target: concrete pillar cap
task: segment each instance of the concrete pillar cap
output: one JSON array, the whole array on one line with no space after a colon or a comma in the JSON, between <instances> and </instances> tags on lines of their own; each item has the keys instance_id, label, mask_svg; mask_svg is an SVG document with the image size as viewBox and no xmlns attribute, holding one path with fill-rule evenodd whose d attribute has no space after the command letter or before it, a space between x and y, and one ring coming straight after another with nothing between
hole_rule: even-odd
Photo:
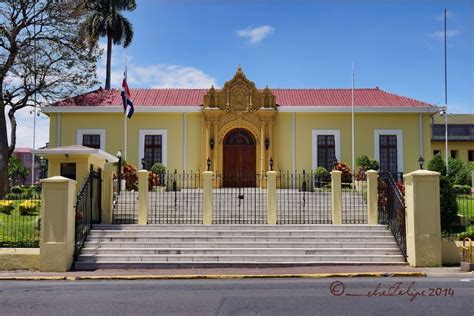
<instances>
[{"instance_id":1,"label":"concrete pillar cap","mask_svg":"<svg viewBox=\"0 0 474 316\"><path fill-rule=\"evenodd\" d=\"M76 181L62 176L54 176L49 178L43 179L41 179L40 183L57 183L70 182L77 183Z\"/></svg>"},{"instance_id":2,"label":"concrete pillar cap","mask_svg":"<svg viewBox=\"0 0 474 316\"><path fill-rule=\"evenodd\" d=\"M426 170L417 170L412 172L411 172L405 175L404 174L404 178L416 176L438 176L441 174L438 172Z\"/></svg>"}]
</instances>

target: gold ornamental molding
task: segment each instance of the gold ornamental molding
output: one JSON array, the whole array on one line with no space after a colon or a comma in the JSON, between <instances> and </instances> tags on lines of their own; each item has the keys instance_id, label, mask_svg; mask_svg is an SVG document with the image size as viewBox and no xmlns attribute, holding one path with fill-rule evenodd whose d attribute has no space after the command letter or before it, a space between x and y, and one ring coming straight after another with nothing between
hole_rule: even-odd
<instances>
[{"instance_id":1,"label":"gold ornamental molding","mask_svg":"<svg viewBox=\"0 0 474 316\"><path fill-rule=\"evenodd\" d=\"M233 78L225 83L223 89L216 89L213 85L205 95L203 101L204 109L219 109L227 113L252 113L262 108L276 110L276 100L274 95L268 87L268 86L261 90L257 89L254 82L247 79L240 67L239 67Z\"/></svg>"}]
</instances>

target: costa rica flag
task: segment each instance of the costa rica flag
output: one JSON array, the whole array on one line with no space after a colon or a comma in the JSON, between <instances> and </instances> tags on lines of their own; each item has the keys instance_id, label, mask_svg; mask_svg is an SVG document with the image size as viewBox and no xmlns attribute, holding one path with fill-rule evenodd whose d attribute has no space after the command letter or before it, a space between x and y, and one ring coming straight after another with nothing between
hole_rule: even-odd
<instances>
[{"instance_id":1,"label":"costa rica flag","mask_svg":"<svg viewBox=\"0 0 474 316\"><path fill-rule=\"evenodd\" d=\"M134 106L132 101L131 100L131 96L129 88L127 82L127 71L125 70L124 74L124 78L122 82L122 89L121 94L123 107L124 109L124 113L129 120L133 115L134 113Z\"/></svg>"}]
</instances>

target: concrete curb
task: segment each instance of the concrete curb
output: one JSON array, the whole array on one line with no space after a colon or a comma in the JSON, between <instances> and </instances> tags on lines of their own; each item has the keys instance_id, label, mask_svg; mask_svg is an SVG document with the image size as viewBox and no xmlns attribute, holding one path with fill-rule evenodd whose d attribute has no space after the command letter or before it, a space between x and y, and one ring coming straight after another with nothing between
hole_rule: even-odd
<instances>
[{"instance_id":1,"label":"concrete curb","mask_svg":"<svg viewBox=\"0 0 474 316\"><path fill-rule=\"evenodd\" d=\"M428 275L424 272L356 272L354 273L333 273L323 274L319 273L315 274L280 274L230 275L121 275L99 276L90 275L80 276L12 276L0 277L0 281L60 281L65 280L69 281L82 280L150 280L197 279L240 279L263 278L333 278L337 277L341 278L366 277L425 277Z\"/></svg>"}]
</instances>

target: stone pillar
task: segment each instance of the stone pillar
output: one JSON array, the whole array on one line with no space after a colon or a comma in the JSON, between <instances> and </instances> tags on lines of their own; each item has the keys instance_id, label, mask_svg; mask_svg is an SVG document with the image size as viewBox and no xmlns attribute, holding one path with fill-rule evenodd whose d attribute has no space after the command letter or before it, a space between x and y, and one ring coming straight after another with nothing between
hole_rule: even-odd
<instances>
[{"instance_id":1,"label":"stone pillar","mask_svg":"<svg viewBox=\"0 0 474 316\"><path fill-rule=\"evenodd\" d=\"M406 231L407 259L410 266L419 267L426 267L441 266L442 262L441 245L440 201L439 173L425 170L417 170L404 176L405 190L406 218Z\"/></svg>"},{"instance_id":2,"label":"stone pillar","mask_svg":"<svg viewBox=\"0 0 474 316\"><path fill-rule=\"evenodd\" d=\"M272 156L275 160L275 156L274 158L273 155L274 150L273 150L275 143L274 145L273 128L273 122L270 122L268 123L269 127L269 131L268 135L270 143L270 144L268 152L268 161Z\"/></svg>"},{"instance_id":3,"label":"stone pillar","mask_svg":"<svg viewBox=\"0 0 474 316\"><path fill-rule=\"evenodd\" d=\"M369 170L366 172L367 182L367 197L368 219L368 224L373 225L378 224L378 172L373 170Z\"/></svg>"},{"instance_id":4,"label":"stone pillar","mask_svg":"<svg viewBox=\"0 0 474 316\"><path fill-rule=\"evenodd\" d=\"M342 172L334 169L331 173L331 185L332 207L332 224L342 224L342 187L341 182Z\"/></svg>"},{"instance_id":5,"label":"stone pillar","mask_svg":"<svg viewBox=\"0 0 474 316\"><path fill-rule=\"evenodd\" d=\"M266 168L265 167L265 126L265 122L262 122L261 124L260 150L260 170L261 170L260 174L262 177L264 173Z\"/></svg>"},{"instance_id":6,"label":"stone pillar","mask_svg":"<svg viewBox=\"0 0 474 316\"><path fill-rule=\"evenodd\" d=\"M113 214L113 192L114 190L113 175L116 168L111 165L106 167L103 173L102 196L102 213L101 215L102 223L107 224L112 224Z\"/></svg>"},{"instance_id":7,"label":"stone pillar","mask_svg":"<svg viewBox=\"0 0 474 316\"><path fill-rule=\"evenodd\" d=\"M212 224L212 191L213 187L212 184L213 172L209 171L204 171L203 174L203 224L208 225Z\"/></svg>"},{"instance_id":8,"label":"stone pillar","mask_svg":"<svg viewBox=\"0 0 474 316\"><path fill-rule=\"evenodd\" d=\"M474 170L472 170L471 173L471 188L474 189Z\"/></svg>"},{"instance_id":9,"label":"stone pillar","mask_svg":"<svg viewBox=\"0 0 474 316\"><path fill-rule=\"evenodd\" d=\"M212 155L213 169L214 173L217 173L218 163L218 146L217 142L218 134L218 122L215 121L211 124L213 124L213 135L212 137L214 141L214 147L212 151Z\"/></svg>"},{"instance_id":10,"label":"stone pillar","mask_svg":"<svg viewBox=\"0 0 474 316\"><path fill-rule=\"evenodd\" d=\"M275 171L269 171L265 174L267 174L267 223L273 225L277 224L277 206L276 202L277 198L276 193L276 178L277 172Z\"/></svg>"},{"instance_id":11,"label":"stone pillar","mask_svg":"<svg viewBox=\"0 0 474 316\"><path fill-rule=\"evenodd\" d=\"M212 158L210 155L210 149L209 145L210 135L210 122L206 122L205 131L205 159Z\"/></svg>"},{"instance_id":12,"label":"stone pillar","mask_svg":"<svg viewBox=\"0 0 474 316\"><path fill-rule=\"evenodd\" d=\"M76 181L59 176L55 176L47 179L42 180L41 215L40 248L40 271L47 272L62 272L69 271L73 263L73 259L75 246L75 217Z\"/></svg>"},{"instance_id":13,"label":"stone pillar","mask_svg":"<svg viewBox=\"0 0 474 316\"><path fill-rule=\"evenodd\" d=\"M143 225L147 225L148 215L148 176L149 172L146 170L139 170L138 173L138 224Z\"/></svg>"}]
</instances>

